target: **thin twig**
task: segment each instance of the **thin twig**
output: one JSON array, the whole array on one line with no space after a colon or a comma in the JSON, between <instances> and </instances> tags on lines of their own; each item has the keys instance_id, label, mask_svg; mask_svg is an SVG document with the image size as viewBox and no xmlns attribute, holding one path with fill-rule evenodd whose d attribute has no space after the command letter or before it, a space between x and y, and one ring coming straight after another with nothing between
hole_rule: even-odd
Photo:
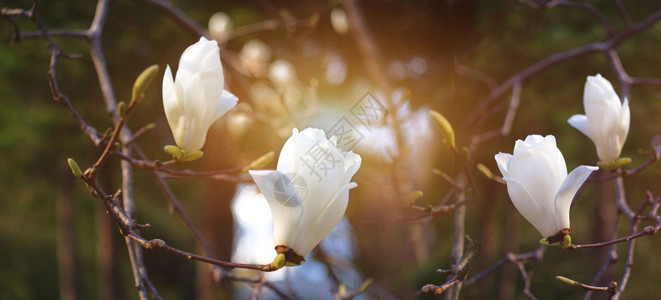
<instances>
[{"instance_id":1,"label":"thin twig","mask_svg":"<svg viewBox=\"0 0 661 300\"><path fill-rule=\"evenodd\" d=\"M626 30L604 41L595 42L569 50L553 54L521 71L513 75L491 91L491 92L476 108L466 119L466 124L471 125L480 117L506 92L517 82L521 82L532 75L536 74L550 66L560 62L592 53L599 52L603 52L614 48L618 46L623 42L640 32L647 29L661 20L661 10L653 13L641 22L637 23Z\"/></svg>"}]
</instances>

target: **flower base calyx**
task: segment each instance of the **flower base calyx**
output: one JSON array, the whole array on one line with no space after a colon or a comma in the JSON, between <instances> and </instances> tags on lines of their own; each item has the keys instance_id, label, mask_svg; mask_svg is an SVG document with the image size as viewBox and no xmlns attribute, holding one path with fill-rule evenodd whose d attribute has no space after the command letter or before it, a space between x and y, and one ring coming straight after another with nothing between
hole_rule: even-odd
<instances>
[{"instance_id":1,"label":"flower base calyx","mask_svg":"<svg viewBox=\"0 0 661 300\"><path fill-rule=\"evenodd\" d=\"M600 161L596 164L603 169L611 171L615 171L616 170L620 167L627 164L631 163L631 158L627 157L622 157L610 163L605 163L601 161Z\"/></svg>"},{"instance_id":2,"label":"flower base calyx","mask_svg":"<svg viewBox=\"0 0 661 300\"><path fill-rule=\"evenodd\" d=\"M283 245L278 245L274 248L278 254L284 254L286 259L285 266L294 266L301 265L306 262L305 261L304 257L303 257L298 254L291 248L287 246Z\"/></svg>"},{"instance_id":3,"label":"flower base calyx","mask_svg":"<svg viewBox=\"0 0 661 300\"><path fill-rule=\"evenodd\" d=\"M184 162L188 162L196 160L202 157L203 156L203 152L201 151L189 152L177 146L171 145L167 145L163 148L166 153L170 154L178 161Z\"/></svg>"},{"instance_id":4,"label":"flower base calyx","mask_svg":"<svg viewBox=\"0 0 661 300\"><path fill-rule=\"evenodd\" d=\"M560 246L563 248L567 249L572 247L570 232L570 228L565 228L557 233L557 234L540 240L540 244L556 246Z\"/></svg>"}]
</instances>

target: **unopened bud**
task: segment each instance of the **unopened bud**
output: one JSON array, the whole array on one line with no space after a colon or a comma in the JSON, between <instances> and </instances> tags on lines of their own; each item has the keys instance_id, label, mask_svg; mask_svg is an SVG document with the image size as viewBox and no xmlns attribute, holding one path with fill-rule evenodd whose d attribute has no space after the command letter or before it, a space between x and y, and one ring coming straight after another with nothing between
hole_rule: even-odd
<instances>
[{"instance_id":1,"label":"unopened bud","mask_svg":"<svg viewBox=\"0 0 661 300\"><path fill-rule=\"evenodd\" d=\"M151 65L143 71L137 78L134 84L132 94L132 102L135 101L136 103L143 99L145 92L151 83L156 77L159 71L159 65Z\"/></svg>"},{"instance_id":2,"label":"unopened bud","mask_svg":"<svg viewBox=\"0 0 661 300\"><path fill-rule=\"evenodd\" d=\"M444 138L448 146L452 149L456 149L455 144L455 135L452 127L449 121L441 114L437 112L432 110L429 114L436 129Z\"/></svg>"},{"instance_id":3,"label":"unopened bud","mask_svg":"<svg viewBox=\"0 0 661 300\"><path fill-rule=\"evenodd\" d=\"M572 286L579 286L579 283L575 281L565 277L561 276L556 276L555 279L559 282Z\"/></svg>"},{"instance_id":4,"label":"unopened bud","mask_svg":"<svg viewBox=\"0 0 661 300\"><path fill-rule=\"evenodd\" d=\"M488 167L483 164L479 163L477 165L477 169L486 177L490 179L494 178L494 176L493 174Z\"/></svg>"},{"instance_id":5,"label":"unopened bud","mask_svg":"<svg viewBox=\"0 0 661 300\"><path fill-rule=\"evenodd\" d=\"M372 284L373 280L372 278L369 278L365 281L364 281L360 288L359 287L358 293L362 293L363 292Z\"/></svg>"},{"instance_id":6,"label":"unopened bud","mask_svg":"<svg viewBox=\"0 0 661 300\"><path fill-rule=\"evenodd\" d=\"M127 107L126 103L124 101L120 101L117 106L118 116L119 114L120 118L124 118L126 117Z\"/></svg>"},{"instance_id":7,"label":"unopened bud","mask_svg":"<svg viewBox=\"0 0 661 300\"><path fill-rule=\"evenodd\" d=\"M77 178L82 178L83 175L81 170L79 166L75 160L71 158L68 158L67 162L74 176L79 177Z\"/></svg>"},{"instance_id":8,"label":"unopened bud","mask_svg":"<svg viewBox=\"0 0 661 300\"><path fill-rule=\"evenodd\" d=\"M271 151L261 156L252 162L251 162L249 166L243 169L242 171L245 172L252 169L259 169L263 168L269 164L273 159L275 155L274 151Z\"/></svg>"},{"instance_id":9,"label":"unopened bud","mask_svg":"<svg viewBox=\"0 0 661 300\"><path fill-rule=\"evenodd\" d=\"M341 296L346 296L347 294L347 288L345 284L344 283L340 283L338 287L338 294Z\"/></svg>"},{"instance_id":10,"label":"unopened bud","mask_svg":"<svg viewBox=\"0 0 661 300\"><path fill-rule=\"evenodd\" d=\"M418 190L419 191L414 191L410 192L407 196L407 203L413 203L423 197L423 192Z\"/></svg>"}]
</instances>

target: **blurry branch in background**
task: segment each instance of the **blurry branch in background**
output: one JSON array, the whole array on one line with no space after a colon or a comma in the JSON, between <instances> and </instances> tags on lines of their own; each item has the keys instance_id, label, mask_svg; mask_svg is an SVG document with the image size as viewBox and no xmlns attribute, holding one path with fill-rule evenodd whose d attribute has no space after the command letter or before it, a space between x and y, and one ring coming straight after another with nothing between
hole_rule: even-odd
<instances>
[{"instance_id":1,"label":"blurry branch in background","mask_svg":"<svg viewBox=\"0 0 661 300\"><path fill-rule=\"evenodd\" d=\"M124 124L127 118L139 99L134 96L128 104L116 100L101 45L101 38L106 19L109 1L99 0L93 23L88 30L48 30L39 17L37 0L30 10L2 8L0 12L3 18L8 19L14 28L14 43L29 38L42 38L46 40L51 54L51 63L49 69L49 80L54 100L66 107L79 124L83 132L87 134L96 146L103 148L103 152L94 165L83 173L75 160L68 161L75 175L84 180L92 196L101 200L107 212L125 237L137 288L140 299L148 299L150 294L153 299L162 299L149 279L144 264L141 250L138 245L146 249L161 249L191 259L229 268L245 268L271 272L278 268L270 265L235 264L183 251L169 246L159 239L146 240L139 235L139 229L149 228L149 224L139 224L134 220L135 210L132 195L132 165L151 170L158 184L164 192L169 203L182 218L206 253L211 254L208 244L172 191L164 180L161 173L176 176L212 177L234 181L238 179L219 176L228 173L238 173L257 166L252 164L248 166L227 170L208 172L179 171L161 167L175 162L148 161L140 148L133 143L138 135L149 129L149 126L143 128L134 136ZM87 124L73 106L70 99L60 91L56 74L58 57L78 58L82 55L71 55L59 49L52 40L53 35L88 39L92 57L107 108L115 123L114 129L101 136L95 128ZM103 191L97 182L97 174L109 157L114 154L123 158L122 167L123 187L111 196ZM271 284L261 280L235 275L221 269L216 269L216 273L220 271L220 279L224 278L267 287L286 300L292 298ZM160 6L173 16L180 19L185 23L191 20L166 1L146 1ZM37 25L40 31L23 33L15 20L16 16L27 17ZM140 153L141 159L132 158L131 152ZM199 31L199 26L189 26L189 29ZM155 76L155 72L151 71L151 77Z\"/></svg>"},{"instance_id":2,"label":"blurry branch in background","mask_svg":"<svg viewBox=\"0 0 661 300\"><path fill-rule=\"evenodd\" d=\"M466 237L468 249L459 261L454 264L447 270L437 270L437 273L450 275L444 284L438 285L428 284L424 286L417 292L414 295L418 296L427 294L440 295L446 291L464 281L467 277L470 270L470 265L475 258L479 250L479 246L474 244L470 238Z\"/></svg>"},{"instance_id":3,"label":"blurry branch in background","mask_svg":"<svg viewBox=\"0 0 661 300\"><path fill-rule=\"evenodd\" d=\"M258 166L271 152L255 160L252 164L222 170L204 171L171 168L182 164L175 159L163 162L149 159L135 141L154 126L148 124L133 133L125 123L138 101L135 94L129 102L117 102L101 43L110 1L99 0L93 21L88 30L47 29L38 15L38 1L29 9L1 8L0 15L12 25L14 44L26 39L45 39L51 57L48 75L54 101L64 106L96 147L103 150L94 165L83 172L74 160L68 161L74 174L84 181L91 195L99 200L125 238L140 299L162 298L150 280L144 263L142 249L161 250L187 258L209 263L215 277L252 284L255 299L265 287L284 299L295 297L280 290L260 275L254 278L236 275L222 268L241 268L273 272L279 268L272 263L267 265L237 264L214 258L208 242L165 180L170 177L189 177L217 179L232 182L251 181L242 173ZM476 167L491 180L503 183L503 179L494 175L483 165L471 160L470 154L486 141L509 135L518 111L524 81L549 67L571 59L594 53L605 55L620 83L622 98L628 94L633 84L661 85L661 78L632 77L625 70L615 49L624 42L651 27L661 20L661 11L654 12L638 23L633 23L621 0L614 1L627 26L620 32L590 3L570 1L543 1L525 0L526 4L539 10L563 6L583 10L597 20L606 30L605 39L551 55L500 82L487 74L460 63L453 66L456 73L483 82L490 92L466 119L464 125L470 130L456 142L452 126L442 115L436 116L445 145L452 154L456 165L452 172L437 171L439 175L451 188L436 205L422 206L414 202L422 197L422 192L411 191L410 176L394 173L390 179L396 199L407 199L407 207L418 214L396 219L413 223L454 212L453 229L454 237L450 269L438 271L449 276L441 285L427 284L414 294L444 294L449 299L458 299L461 288L471 286L507 264L516 264L524 283L523 293L532 300L530 272L526 270L525 264L542 260L547 247L542 245L533 251L519 254L509 252L490 266L472 276L468 276L471 263L479 254L479 249L466 237L465 228L466 207L476 186L473 176ZM617 193L615 217L610 240L586 244L575 244L568 248L576 250L587 248L609 248L609 255L589 286L563 277L560 281L586 289L585 300L595 291L605 291L614 299L618 299L626 287L632 271L636 238L657 234L661 226L661 217L657 213L661 200L648 192L645 200L635 212L628 203L624 192L623 177L632 176L659 161L661 150L653 144L653 151L644 153L650 158L631 170L619 168L608 175L590 180L613 181ZM60 90L57 79L58 58L78 59L83 56L64 52L53 41L54 36L87 39L107 110L114 124L113 130L101 134L76 111L69 97ZM149 224L137 223L133 193L133 167L144 169L152 175L170 207L184 222L201 248L202 256L169 246L161 239L144 239L139 230L149 228ZM401 125L396 113L403 101L396 103L383 66L379 49L370 31L359 2L354 0L343 0L340 5L346 10L350 29L372 83L385 93L391 115L391 124L399 151L391 164L391 169L406 165L406 154ZM235 29L228 40L264 31L282 28L287 30L314 28L323 10L306 17L281 16ZM195 36L209 36L209 31L167 0L141 0L137 1L155 8ZM110 156L121 158L122 188L111 194L103 190L96 179ZM614 281L607 287L598 287L598 282L618 257L615 246L619 243L627 243L626 257L619 284ZM350 292L337 279L338 287L333 296L338 299L350 299L364 292L372 281L367 281L357 290ZM490 118L500 117L505 105L498 102L511 90L511 96L501 123L480 133L481 127ZM26 17L40 29L35 32L22 32L16 17ZM237 56L227 51L221 51L229 65L245 75ZM617 232L621 216L628 220L629 235L618 238ZM641 221L656 223L638 231ZM147 88L135 82L138 88Z\"/></svg>"},{"instance_id":4,"label":"blurry branch in background","mask_svg":"<svg viewBox=\"0 0 661 300\"><path fill-rule=\"evenodd\" d=\"M493 88L494 80L488 75L460 64L454 69L457 73L484 83L489 87L491 93L471 112L464 124L474 132L478 132L478 128L501 109L495 105L508 90L512 90L510 103L501 127L471 136L469 149L473 151L483 142L509 134L519 104L523 81L551 66L570 59L593 53L601 53L605 55L620 82L622 89L621 94L623 98L628 94L631 85L638 84L661 85L661 78L640 78L628 76L615 49L624 42L651 27L661 20L661 11L654 12L642 21L633 24L622 3L617 3L618 9L628 25L626 29L618 33L609 21L589 3L569 1L538 1L528 0L524 2L535 8L551 8L557 6L564 6L583 9L597 19L606 30L607 35L605 40L554 54L513 75ZM651 165L659 160L659 150L655 149L649 154L651 158L633 170L623 170L619 168L610 175L605 176L599 180L615 179L616 190L618 191L617 208L611 241L582 245L573 245L573 249L611 246L609 257L593 280L592 285L596 283L612 263L618 258L613 244L627 242L627 256L618 292L611 296L617 300L627 285L633 263L634 239L646 235L656 234L661 227L660 218L656 213L658 202L648 192L648 198L635 214L626 202L622 177L632 175ZM507 257L501 260L469 280L468 285L472 284L508 261L516 263L525 282L524 294L530 298L536 299L530 291L530 276L521 262L517 262L516 255L509 253ZM616 239L618 219L623 213L630 221L630 235ZM534 251L523 256L527 258L534 258L541 261L545 248L541 247ZM655 226L648 226L642 231L636 231L641 220L650 220L658 222ZM486 167L482 165L478 167L487 177L500 182ZM645 208L651 205L653 209L646 215L642 215ZM590 289L583 299L588 299L592 293Z\"/></svg>"},{"instance_id":5,"label":"blurry branch in background","mask_svg":"<svg viewBox=\"0 0 661 300\"><path fill-rule=\"evenodd\" d=\"M476 108L467 118L465 124L470 126L470 124L481 124L490 116L486 113L507 91L531 76L542 71L550 66L570 59L597 52L600 52L607 55L625 41L656 24L661 18L661 11L657 11L648 16L647 18L623 31L603 41L596 42L554 54L513 75L491 91L491 92ZM630 78L625 74L618 73L618 69L614 69L615 73L617 74L621 81L623 91L628 91L628 86L635 83L648 84L661 84L661 80L657 80L648 78L642 79L638 79Z\"/></svg>"}]
</instances>

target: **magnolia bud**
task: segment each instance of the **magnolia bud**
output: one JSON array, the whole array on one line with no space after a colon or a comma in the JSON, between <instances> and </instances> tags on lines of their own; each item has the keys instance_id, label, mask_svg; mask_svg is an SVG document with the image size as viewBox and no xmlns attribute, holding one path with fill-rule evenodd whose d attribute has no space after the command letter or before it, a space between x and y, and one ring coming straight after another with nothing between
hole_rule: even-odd
<instances>
[{"instance_id":1,"label":"magnolia bud","mask_svg":"<svg viewBox=\"0 0 661 300\"><path fill-rule=\"evenodd\" d=\"M555 278L558 282L572 286L579 286L579 283L575 281L565 277L561 276L556 276Z\"/></svg>"},{"instance_id":2,"label":"magnolia bud","mask_svg":"<svg viewBox=\"0 0 661 300\"><path fill-rule=\"evenodd\" d=\"M260 169L266 167L273 159L275 155L274 151L271 151L261 156L252 162L251 162L249 166L243 169L242 171L245 172L251 169Z\"/></svg>"},{"instance_id":3,"label":"magnolia bud","mask_svg":"<svg viewBox=\"0 0 661 300\"><path fill-rule=\"evenodd\" d=\"M159 65L151 65L143 71L137 78L134 84L132 94L132 102L135 101L136 103L143 99L145 92L151 83L156 77L159 71Z\"/></svg>"},{"instance_id":4,"label":"magnolia bud","mask_svg":"<svg viewBox=\"0 0 661 300\"><path fill-rule=\"evenodd\" d=\"M81 170L79 166L75 160L71 158L68 158L67 162L74 176L81 178L83 175Z\"/></svg>"},{"instance_id":5,"label":"magnolia bud","mask_svg":"<svg viewBox=\"0 0 661 300\"><path fill-rule=\"evenodd\" d=\"M447 119L441 114L432 110L428 113L433 121L434 126L438 132L442 134L448 146L452 149L456 149L455 144L455 136L454 131L451 125Z\"/></svg>"}]
</instances>

